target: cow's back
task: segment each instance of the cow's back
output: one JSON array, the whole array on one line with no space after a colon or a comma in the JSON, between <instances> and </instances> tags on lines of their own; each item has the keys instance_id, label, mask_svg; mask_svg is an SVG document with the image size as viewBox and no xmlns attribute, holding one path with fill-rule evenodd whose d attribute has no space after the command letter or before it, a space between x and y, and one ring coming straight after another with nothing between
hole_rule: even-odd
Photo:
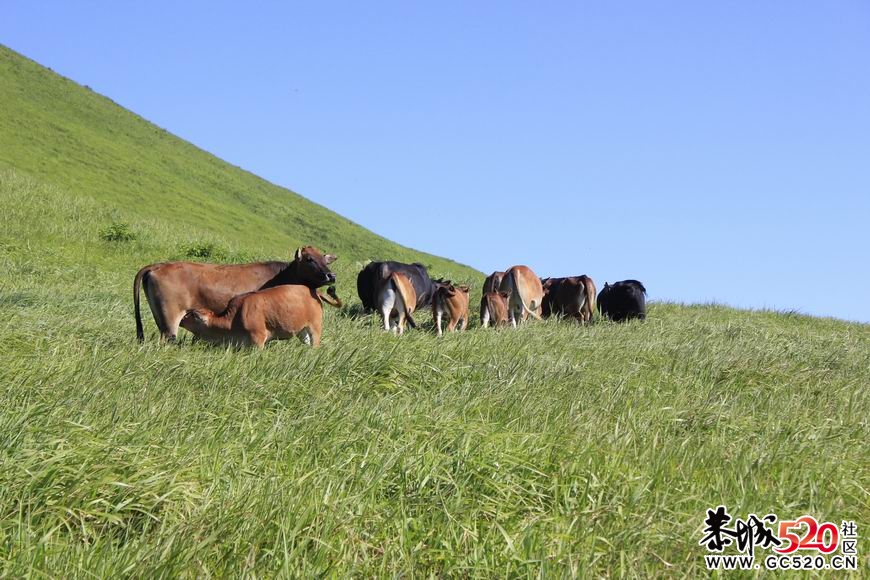
<instances>
[{"instance_id":1,"label":"cow's back","mask_svg":"<svg viewBox=\"0 0 870 580\"><path fill-rule=\"evenodd\" d=\"M282 270L289 265L285 262L262 262L246 264L212 264L192 262L167 262L155 266L149 270L146 289L149 295L156 294L161 302L171 301L180 309L205 308L218 312L224 309L234 296L257 290L272 279Z\"/></svg>"},{"instance_id":2,"label":"cow's back","mask_svg":"<svg viewBox=\"0 0 870 580\"><path fill-rule=\"evenodd\" d=\"M482 295L490 292L498 292L500 288L502 280L506 272L498 271L494 271L493 273L486 277L482 289Z\"/></svg>"},{"instance_id":3,"label":"cow's back","mask_svg":"<svg viewBox=\"0 0 870 580\"><path fill-rule=\"evenodd\" d=\"M303 285L281 285L252 293L245 296L241 304L234 323L251 332L259 330L262 325L277 338L288 338L308 326L315 325L319 333L322 317L322 307L313 290Z\"/></svg>"},{"instance_id":4,"label":"cow's back","mask_svg":"<svg viewBox=\"0 0 870 580\"><path fill-rule=\"evenodd\" d=\"M635 280L625 280L610 285L606 284L598 296L598 308L601 314L617 322L634 318L644 319L646 314L645 294L646 290L642 283Z\"/></svg>"},{"instance_id":5,"label":"cow's back","mask_svg":"<svg viewBox=\"0 0 870 580\"><path fill-rule=\"evenodd\" d=\"M534 311L538 311L541 307L543 299L543 289L541 281L529 267L522 265L510 267L501 281L501 291L510 291L509 303L512 304L516 301L521 301L525 308L529 308Z\"/></svg>"}]
</instances>

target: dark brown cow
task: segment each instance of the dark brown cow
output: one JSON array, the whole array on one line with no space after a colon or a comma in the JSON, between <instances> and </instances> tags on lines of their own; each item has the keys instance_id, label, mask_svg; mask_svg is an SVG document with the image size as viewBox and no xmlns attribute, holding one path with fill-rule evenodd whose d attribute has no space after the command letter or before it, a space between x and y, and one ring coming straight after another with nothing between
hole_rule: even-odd
<instances>
[{"instance_id":1,"label":"dark brown cow","mask_svg":"<svg viewBox=\"0 0 870 580\"><path fill-rule=\"evenodd\" d=\"M578 322L585 323L591 322L595 306L596 289L593 280L585 275L560 278L548 278L541 281L544 292L542 311L543 316L547 317L551 315L568 316L575 318Z\"/></svg>"},{"instance_id":2,"label":"dark brown cow","mask_svg":"<svg viewBox=\"0 0 870 580\"><path fill-rule=\"evenodd\" d=\"M467 326L469 313L469 286L465 285L454 286L449 280L445 282L437 283L437 287L432 300L432 309L438 337L442 335L442 317L446 313L448 317L447 332L454 332L461 319L460 330L465 330Z\"/></svg>"},{"instance_id":3,"label":"dark brown cow","mask_svg":"<svg viewBox=\"0 0 870 580\"><path fill-rule=\"evenodd\" d=\"M334 286L328 289L331 300L314 289L301 285L282 285L234 297L222 313L217 314L210 310L201 308L188 310L179 325L202 339L212 343L245 346L252 345L262 349L268 341L297 337L305 344L316 347L320 345L322 329L322 303L326 302L337 307L341 307L341 302L336 295Z\"/></svg>"},{"instance_id":4,"label":"dark brown cow","mask_svg":"<svg viewBox=\"0 0 870 580\"><path fill-rule=\"evenodd\" d=\"M144 287L146 298L162 338L166 340L174 340L177 334L180 321L188 310L202 308L217 312L223 311L232 298L245 293L280 285L295 284L316 288L335 281L335 276L327 266L337 258L330 254L324 255L314 247L308 246L297 250L292 262L274 261L232 265L208 264L189 262L172 262L153 264L142 268L135 276L133 290L137 338L142 342L144 338L140 310L140 286Z\"/></svg>"},{"instance_id":5,"label":"dark brown cow","mask_svg":"<svg viewBox=\"0 0 870 580\"><path fill-rule=\"evenodd\" d=\"M492 322L495 327L506 326L509 324L508 306L508 301L510 294L507 292L487 292L482 296L480 315L481 326L485 328Z\"/></svg>"},{"instance_id":6,"label":"dark brown cow","mask_svg":"<svg viewBox=\"0 0 870 580\"><path fill-rule=\"evenodd\" d=\"M485 294L491 292L499 292L502 280L506 272L498 271L494 271L493 273L486 277L482 289L482 293Z\"/></svg>"},{"instance_id":7,"label":"dark brown cow","mask_svg":"<svg viewBox=\"0 0 870 580\"><path fill-rule=\"evenodd\" d=\"M543 299L543 290L541 281L529 267L522 265L517 265L507 270L501 282L500 291L508 293L509 318L512 326L516 327L518 318L524 322L530 314L533 318L540 319L541 304Z\"/></svg>"}]
</instances>

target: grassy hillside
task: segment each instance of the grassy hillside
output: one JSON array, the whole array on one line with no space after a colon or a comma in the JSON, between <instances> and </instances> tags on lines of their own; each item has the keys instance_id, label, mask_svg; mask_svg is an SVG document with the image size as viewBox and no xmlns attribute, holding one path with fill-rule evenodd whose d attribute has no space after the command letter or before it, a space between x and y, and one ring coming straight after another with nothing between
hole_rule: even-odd
<instances>
[{"instance_id":1,"label":"grassy hillside","mask_svg":"<svg viewBox=\"0 0 870 580\"><path fill-rule=\"evenodd\" d=\"M298 245L312 244L339 255L342 260L336 268L352 273L357 261L387 257L407 261L420 260L437 272L465 279L478 274L474 270L438 257L403 248L298 195L229 164L176 137L88 89L58 75L0 45L0 168L12 169L61 190L65 198L94 202L100 210L88 233L96 240L100 229L125 222L142 240L129 264L132 274L145 263L185 253L183 248L216 246L219 258L241 260L256 258L286 258ZM166 248L151 243L155 229L163 229L177 241L166 255Z\"/></svg>"},{"instance_id":2,"label":"grassy hillside","mask_svg":"<svg viewBox=\"0 0 870 580\"><path fill-rule=\"evenodd\" d=\"M415 256L294 195L221 163L89 92L5 50L0 53L0 418L0 577L333 576L673 576L706 575L699 540L705 509L724 503L734 515L777 513L783 518L810 514L823 521L855 520L859 524L861 565L868 568L865 526L870 519L870 396L870 326L792 315L654 303L647 323L586 327L552 320L498 333L476 328L438 340L428 331L386 336L372 319L328 309L321 349L283 341L261 352L226 350L188 342L163 347L152 339L141 345L134 341L130 291L134 269L149 261L211 252L232 259L279 256L305 241L338 253L339 292L351 296L356 261L370 256ZM424 256L437 272L479 283L480 275L449 262ZM223 218L225 205L246 225L236 230ZM124 241L124 229L105 229L126 222L137 238ZM202 206L197 226L185 213Z\"/></svg>"}]
</instances>

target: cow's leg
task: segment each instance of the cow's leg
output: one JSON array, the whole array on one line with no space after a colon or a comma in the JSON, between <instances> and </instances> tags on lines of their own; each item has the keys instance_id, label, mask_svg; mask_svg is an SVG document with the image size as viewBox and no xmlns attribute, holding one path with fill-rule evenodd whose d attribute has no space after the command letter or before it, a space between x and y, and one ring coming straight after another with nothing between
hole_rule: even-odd
<instances>
[{"instance_id":1,"label":"cow's leg","mask_svg":"<svg viewBox=\"0 0 870 580\"><path fill-rule=\"evenodd\" d=\"M390 322L392 307L382 306L381 311L384 327L385 332L390 330Z\"/></svg>"},{"instance_id":2,"label":"cow's leg","mask_svg":"<svg viewBox=\"0 0 870 580\"><path fill-rule=\"evenodd\" d=\"M297 338L305 345L311 345L312 341L312 335L310 329L306 327L296 333Z\"/></svg>"},{"instance_id":3,"label":"cow's leg","mask_svg":"<svg viewBox=\"0 0 870 580\"><path fill-rule=\"evenodd\" d=\"M460 329L461 331L465 331L467 326L468 318L467 313L462 319L462 321Z\"/></svg>"},{"instance_id":4,"label":"cow's leg","mask_svg":"<svg viewBox=\"0 0 870 580\"><path fill-rule=\"evenodd\" d=\"M302 343L308 346L318 347L320 344L320 334L319 329L312 327L305 327L296 334Z\"/></svg>"},{"instance_id":5,"label":"cow's leg","mask_svg":"<svg viewBox=\"0 0 870 580\"><path fill-rule=\"evenodd\" d=\"M181 321L185 314L184 310L169 308L164 308L164 312L162 313L164 326L161 330L161 337L168 342L173 342L176 340Z\"/></svg>"},{"instance_id":6,"label":"cow's leg","mask_svg":"<svg viewBox=\"0 0 870 580\"><path fill-rule=\"evenodd\" d=\"M455 328L458 322L458 319L456 319L451 316L449 323L448 321L447 330L449 332L455 332Z\"/></svg>"},{"instance_id":7,"label":"cow's leg","mask_svg":"<svg viewBox=\"0 0 870 580\"><path fill-rule=\"evenodd\" d=\"M437 336L442 336L442 312L436 307L434 311L436 327L437 331Z\"/></svg>"},{"instance_id":8,"label":"cow's leg","mask_svg":"<svg viewBox=\"0 0 870 580\"><path fill-rule=\"evenodd\" d=\"M265 345L269 338L269 332L265 329L255 331L250 332L250 343L255 346L259 349L264 349Z\"/></svg>"},{"instance_id":9,"label":"cow's leg","mask_svg":"<svg viewBox=\"0 0 870 580\"><path fill-rule=\"evenodd\" d=\"M181 312L179 316L177 310L170 306L166 304L172 301L165 298L157 281L150 278L146 278L143 288L149 306L161 337L161 340L171 342L175 340L177 335L179 324L185 312Z\"/></svg>"},{"instance_id":10,"label":"cow's leg","mask_svg":"<svg viewBox=\"0 0 870 580\"><path fill-rule=\"evenodd\" d=\"M383 291L379 297L380 309L382 316L385 330L389 331L391 326L390 322L391 312L393 311L396 301L396 293L392 288Z\"/></svg>"},{"instance_id":11,"label":"cow's leg","mask_svg":"<svg viewBox=\"0 0 870 580\"><path fill-rule=\"evenodd\" d=\"M404 331L405 316L405 312L404 308L397 310L397 331L399 335L402 335Z\"/></svg>"},{"instance_id":12,"label":"cow's leg","mask_svg":"<svg viewBox=\"0 0 870 580\"><path fill-rule=\"evenodd\" d=\"M315 318L309 330L311 338L311 343L312 347L319 347L321 342L322 330L322 318L320 319Z\"/></svg>"}]
</instances>

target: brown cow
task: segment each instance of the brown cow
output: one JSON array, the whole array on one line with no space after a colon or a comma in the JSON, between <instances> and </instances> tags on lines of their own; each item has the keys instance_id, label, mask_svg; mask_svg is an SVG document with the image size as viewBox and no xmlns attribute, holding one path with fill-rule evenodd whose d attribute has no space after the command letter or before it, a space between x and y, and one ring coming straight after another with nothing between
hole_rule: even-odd
<instances>
[{"instance_id":1,"label":"brown cow","mask_svg":"<svg viewBox=\"0 0 870 580\"><path fill-rule=\"evenodd\" d=\"M233 297L249 292L286 284L300 284L313 289L335 281L335 276L327 266L337 259L332 254L323 255L314 247L308 246L297 250L293 262L281 262L277 261L227 265L186 262L168 262L149 265L139 270L134 279L134 302L137 338L142 341L144 337L140 312L140 286L144 287L147 300L162 338L166 340L174 340L178 330L179 322L189 309L202 308L217 312L223 311Z\"/></svg>"},{"instance_id":2,"label":"brown cow","mask_svg":"<svg viewBox=\"0 0 870 580\"><path fill-rule=\"evenodd\" d=\"M542 285L544 292L544 298L542 306L542 313L544 317L553 315L574 317L579 323L586 323L591 322L595 306L596 287L593 280L585 275L569 277L542 279Z\"/></svg>"},{"instance_id":3,"label":"brown cow","mask_svg":"<svg viewBox=\"0 0 870 580\"><path fill-rule=\"evenodd\" d=\"M467 326L469 313L469 286L465 285L454 286L451 282L447 281L437 285L432 301L432 309L438 336L442 335L441 325L442 317L445 313L450 317L446 329L450 332L454 332L461 319L460 330L465 330Z\"/></svg>"},{"instance_id":4,"label":"brown cow","mask_svg":"<svg viewBox=\"0 0 870 580\"><path fill-rule=\"evenodd\" d=\"M406 318L412 328L417 328L412 316L417 303L416 292L410 278L402 272L392 272L381 285L377 293L377 305L383 318L385 330L389 331L391 327L391 320L395 317L397 321L396 328L400 336L404 331L404 323Z\"/></svg>"},{"instance_id":5,"label":"brown cow","mask_svg":"<svg viewBox=\"0 0 870 580\"><path fill-rule=\"evenodd\" d=\"M332 300L313 289L302 285L282 285L234 297L223 312L218 314L208 309L199 308L188 310L180 323L181 327L193 333L199 338L212 343L245 346L252 345L262 349L267 341L285 339L297 336L305 345L320 346L322 327L322 302L338 307L342 305L332 286L327 290Z\"/></svg>"},{"instance_id":6,"label":"brown cow","mask_svg":"<svg viewBox=\"0 0 870 580\"><path fill-rule=\"evenodd\" d=\"M518 317L524 322L529 314L536 319L541 319L540 311L543 298L543 290L541 281L529 267L522 265L510 267L501 281L500 290L510 294L508 300L510 322L515 328Z\"/></svg>"},{"instance_id":7,"label":"brown cow","mask_svg":"<svg viewBox=\"0 0 870 580\"><path fill-rule=\"evenodd\" d=\"M487 328L491 320L495 327L507 326L509 322L508 309L509 292L486 292L481 299L480 319L482 327Z\"/></svg>"}]
</instances>

